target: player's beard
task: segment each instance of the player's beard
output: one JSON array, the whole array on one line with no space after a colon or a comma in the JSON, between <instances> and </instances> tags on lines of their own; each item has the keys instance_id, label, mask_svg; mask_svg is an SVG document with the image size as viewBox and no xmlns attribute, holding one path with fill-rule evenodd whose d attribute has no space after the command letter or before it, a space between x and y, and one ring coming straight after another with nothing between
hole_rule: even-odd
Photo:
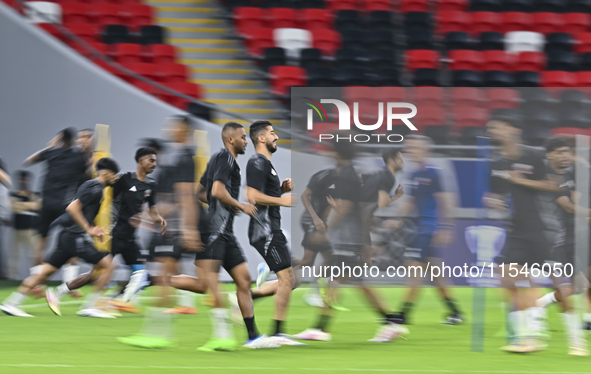
<instances>
[{"instance_id":1,"label":"player's beard","mask_svg":"<svg viewBox=\"0 0 591 374\"><path fill-rule=\"evenodd\" d=\"M277 149L276 143L272 142L271 143L267 143L267 148L270 153L275 153Z\"/></svg>"}]
</instances>

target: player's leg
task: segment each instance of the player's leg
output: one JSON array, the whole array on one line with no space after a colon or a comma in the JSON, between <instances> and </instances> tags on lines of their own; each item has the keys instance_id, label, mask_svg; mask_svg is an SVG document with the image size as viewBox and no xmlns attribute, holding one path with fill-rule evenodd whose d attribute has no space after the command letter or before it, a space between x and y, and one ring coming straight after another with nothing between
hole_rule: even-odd
<instances>
[{"instance_id":1,"label":"player's leg","mask_svg":"<svg viewBox=\"0 0 591 374\"><path fill-rule=\"evenodd\" d=\"M31 275L24 280L15 292L8 296L0 305L0 310L6 314L12 316L33 317L19 309L20 306L25 299L27 294L35 287L42 283L50 276L59 269L48 263L43 263L36 274Z\"/></svg>"},{"instance_id":2,"label":"player's leg","mask_svg":"<svg viewBox=\"0 0 591 374\"><path fill-rule=\"evenodd\" d=\"M64 296L71 293L71 292L80 288L95 281L99 276L96 270L96 266L93 266L93 269L90 271L79 275L75 278L69 282L60 284L57 288L47 288L45 292L47 302L51 310L56 314L60 315L59 304Z\"/></svg>"},{"instance_id":3,"label":"player's leg","mask_svg":"<svg viewBox=\"0 0 591 374\"><path fill-rule=\"evenodd\" d=\"M463 320L462 314L458 303L455 298L454 298L449 286L449 281L443 276L434 277L434 282L438 291L440 294L442 299L449 311L449 313L446 317L446 320L441 323L449 325L454 325L461 324ZM437 257L430 257L427 262L434 266L441 266L441 259Z\"/></svg>"}]
</instances>

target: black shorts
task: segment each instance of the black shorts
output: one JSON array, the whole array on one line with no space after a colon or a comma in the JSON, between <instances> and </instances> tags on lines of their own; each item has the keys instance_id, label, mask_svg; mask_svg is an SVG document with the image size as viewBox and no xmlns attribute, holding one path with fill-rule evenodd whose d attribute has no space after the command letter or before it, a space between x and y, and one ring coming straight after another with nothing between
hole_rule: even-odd
<instances>
[{"instance_id":1,"label":"black shorts","mask_svg":"<svg viewBox=\"0 0 591 374\"><path fill-rule=\"evenodd\" d=\"M50 227L50 224L66 212L67 205L55 204L50 204L44 205L42 204L41 210L40 210L36 225L36 229L42 237L47 237Z\"/></svg>"},{"instance_id":2,"label":"black shorts","mask_svg":"<svg viewBox=\"0 0 591 374\"><path fill-rule=\"evenodd\" d=\"M323 252L327 251L331 249L330 244L326 237L323 233L317 231L315 226L311 220L302 220L301 223L302 228L304 231L304 237L301 244L305 250L309 250L316 253Z\"/></svg>"},{"instance_id":3,"label":"black shorts","mask_svg":"<svg viewBox=\"0 0 591 374\"><path fill-rule=\"evenodd\" d=\"M117 237L113 237L111 245L111 253L114 257L120 253L126 265L130 266L139 264L145 262L145 258L141 255L140 248L135 239L136 238L130 239Z\"/></svg>"},{"instance_id":4,"label":"black shorts","mask_svg":"<svg viewBox=\"0 0 591 374\"><path fill-rule=\"evenodd\" d=\"M60 268L72 258L76 257L80 258L86 262L94 265L100 262L105 257L110 254L107 252L102 252L97 250L92 242L86 235L71 233L63 230L59 235L57 245L54 251L46 262L56 268Z\"/></svg>"},{"instance_id":5,"label":"black shorts","mask_svg":"<svg viewBox=\"0 0 591 374\"><path fill-rule=\"evenodd\" d=\"M269 237L252 244L263 258L271 270L276 273L287 268L291 267L291 255L287 246L287 242L286 238L282 232L279 231L271 233Z\"/></svg>"},{"instance_id":6,"label":"black shorts","mask_svg":"<svg viewBox=\"0 0 591 374\"><path fill-rule=\"evenodd\" d=\"M201 252L197 252L195 260L217 260L221 261L221 265L228 271L245 262L245 260L241 248L234 235L218 235L202 234L201 236L205 249Z\"/></svg>"},{"instance_id":7,"label":"black shorts","mask_svg":"<svg viewBox=\"0 0 591 374\"><path fill-rule=\"evenodd\" d=\"M524 265L527 263L530 268L533 264L537 264L540 268L550 257L550 245L545 235L541 231L539 235L525 235L521 236L513 235L509 235L505 244L505 248L503 250L505 256L504 261L505 264L515 263L520 265Z\"/></svg>"},{"instance_id":8,"label":"black shorts","mask_svg":"<svg viewBox=\"0 0 591 374\"><path fill-rule=\"evenodd\" d=\"M166 235L154 234L150 243L149 248L149 253L150 259L154 259L160 257L168 257L176 259L177 261L180 260L184 253L188 253L194 256L194 252L185 251L181 245L178 237L170 235Z\"/></svg>"}]
</instances>

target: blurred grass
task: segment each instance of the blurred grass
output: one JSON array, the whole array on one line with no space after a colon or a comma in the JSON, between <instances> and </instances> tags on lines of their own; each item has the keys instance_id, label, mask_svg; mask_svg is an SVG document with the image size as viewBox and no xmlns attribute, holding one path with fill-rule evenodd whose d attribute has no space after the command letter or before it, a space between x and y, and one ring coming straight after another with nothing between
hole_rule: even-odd
<instances>
[{"instance_id":1,"label":"blurred grass","mask_svg":"<svg viewBox=\"0 0 591 374\"><path fill-rule=\"evenodd\" d=\"M163 373L245 373L278 371L283 373L300 372L344 373L348 372L469 373L591 373L591 358L568 357L566 340L556 306L550 307L549 322L552 333L549 349L543 352L527 355L513 355L499 351L499 347L505 344L505 339L493 335L504 328L504 318L500 306L500 290L487 289L485 353L470 352L470 323L472 288L454 289L468 322L459 326L440 325L446 311L435 290L425 288L410 320L408 340L399 340L385 344L367 342L374 334L378 326L376 322L377 315L368 307L359 292L353 289L343 289L343 305L350 308L351 312L338 312L330 327L333 334L333 342L312 342L306 347L285 347L269 350L247 350L243 348L231 353L205 353L194 350L206 342L210 333L210 324L206 306L201 305L198 298L199 315L177 317L176 334L179 344L176 348L154 351L137 349L119 344L115 338L139 332L144 316L127 314L120 318L111 320L82 318L75 315L78 305L63 305L62 317L55 316L44 304L44 300L28 300L27 304L39 305L24 309L37 318L17 318L0 315L0 373ZM302 299L307 290L295 290L286 325L287 333L295 334L315 323L317 310L306 305ZM273 298L266 298L255 301L256 322L262 332L270 332L272 327ZM379 289L392 309L398 309L403 289ZM4 299L15 287L15 282L0 282L0 300ZM236 327L234 332L240 340L247 338L245 329ZM64 301L74 301L68 296Z\"/></svg>"}]
</instances>

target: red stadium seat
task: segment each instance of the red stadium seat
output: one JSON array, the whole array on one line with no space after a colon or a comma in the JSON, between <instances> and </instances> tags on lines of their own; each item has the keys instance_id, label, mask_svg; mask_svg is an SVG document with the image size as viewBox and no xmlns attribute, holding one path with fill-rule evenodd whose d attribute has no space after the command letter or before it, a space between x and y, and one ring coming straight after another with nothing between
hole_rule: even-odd
<instances>
[{"instance_id":1,"label":"red stadium seat","mask_svg":"<svg viewBox=\"0 0 591 374\"><path fill-rule=\"evenodd\" d=\"M412 90L414 95L413 102L416 102L418 106L422 109L424 107L433 107L437 106L440 107L444 105L444 89L441 87L416 87Z\"/></svg>"},{"instance_id":2,"label":"red stadium seat","mask_svg":"<svg viewBox=\"0 0 591 374\"><path fill-rule=\"evenodd\" d=\"M265 24L272 28L296 28L296 20L295 13L294 9L286 8L269 8L264 16L265 21L266 20Z\"/></svg>"},{"instance_id":3,"label":"red stadium seat","mask_svg":"<svg viewBox=\"0 0 591 374\"><path fill-rule=\"evenodd\" d=\"M487 109L476 107L471 107L465 106L463 107L454 107L453 113L454 123L454 129L462 129L468 127L484 127L489 116L489 112Z\"/></svg>"},{"instance_id":4,"label":"red stadium seat","mask_svg":"<svg viewBox=\"0 0 591 374\"><path fill-rule=\"evenodd\" d=\"M429 50L408 50L405 54L406 67L411 70L422 69L438 69L440 64L440 56L437 51Z\"/></svg>"},{"instance_id":5,"label":"red stadium seat","mask_svg":"<svg viewBox=\"0 0 591 374\"><path fill-rule=\"evenodd\" d=\"M563 71L543 71L541 74L541 87L577 87L577 77L574 73Z\"/></svg>"},{"instance_id":6,"label":"red stadium seat","mask_svg":"<svg viewBox=\"0 0 591 374\"><path fill-rule=\"evenodd\" d=\"M446 115L442 107L443 106L431 105L433 106L426 105L422 105L418 111L416 116L413 120L413 124L416 126L420 133L424 133L425 127L436 126L444 126L447 122Z\"/></svg>"},{"instance_id":7,"label":"red stadium seat","mask_svg":"<svg viewBox=\"0 0 591 374\"><path fill-rule=\"evenodd\" d=\"M124 19L129 17L129 26L133 28L139 28L143 26L153 25L153 14L152 7L145 5L132 5L124 7L123 6L120 14Z\"/></svg>"},{"instance_id":8,"label":"red stadium seat","mask_svg":"<svg viewBox=\"0 0 591 374\"><path fill-rule=\"evenodd\" d=\"M428 7L428 1L426 0L401 0L400 3L400 11L404 13L409 12L426 12L429 10Z\"/></svg>"},{"instance_id":9,"label":"red stadium seat","mask_svg":"<svg viewBox=\"0 0 591 374\"><path fill-rule=\"evenodd\" d=\"M559 32L563 32L565 26L564 21L562 15L557 13L541 12L533 13L533 21L534 19L533 31L544 34Z\"/></svg>"},{"instance_id":10,"label":"red stadium seat","mask_svg":"<svg viewBox=\"0 0 591 374\"><path fill-rule=\"evenodd\" d=\"M502 50L490 50L488 51L484 51L482 52L484 60L485 61L483 66L484 70L514 71L514 55L506 52Z\"/></svg>"},{"instance_id":11,"label":"red stadium seat","mask_svg":"<svg viewBox=\"0 0 591 374\"><path fill-rule=\"evenodd\" d=\"M485 91L488 97L487 105L488 103L488 108L492 110L501 108L514 109L518 107L520 102L520 95L516 90L508 88L490 88Z\"/></svg>"},{"instance_id":12,"label":"red stadium seat","mask_svg":"<svg viewBox=\"0 0 591 374\"><path fill-rule=\"evenodd\" d=\"M453 108L472 107L485 107L485 103L484 96L482 89L470 87L451 87L450 92L451 104Z\"/></svg>"},{"instance_id":13,"label":"red stadium seat","mask_svg":"<svg viewBox=\"0 0 591 374\"><path fill-rule=\"evenodd\" d=\"M591 71L581 71L576 73L575 72L576 76L577 83L576 87L591 87Z\"/></svg>"},{"instance_id":14,"label":"red stadium seat","mask_svg":"<svg viewBox=\"0 0 591 374\"><path fill-rule=\"evenodd\" d=\"M561 32L566 32L574 35L590 31L591 19L591 15L584 13L567 13L563 14L565 26Z\"/></svg>"},{"instance_id":15,"label":"red stadium seat","mask_svg":"<svg viewBox=\"0 0 591 374\"><path fill-rule=\"evenodd\" d=\"M438 0L437 3L437 10L440 11L463 11L467 10L468 6L468 1L466 0Z\"/></svg>"},{"instance_id":16,"label":"red stadium seat","mask_svg":"<svg viewBox=\"0 0 591 374\"><path fill-rule=\"evenodd\" d=\"M197 84L189 82L179 82L175 83L167 84L167 86L176 91L180 93L198 100L202 98L202 91L201 87ZM187 106L190 101L180 97L175 96L169 93L163 92L166 101L172 105L185 110Z\"/></svg>"},{"instance_id":17,"label":"red stadium seat","mask_svg":"<svg viewBox=\"0 0 591 374\"><path fill-rule=\"evenodd\" d=\"M574 48L577 53L590 53L591 51L591 32L584 32L586 33L582 33L575 35L574 40L575 38L576 42L574 45Z\"/></svg>"},{"instance_id":18,"label":"red stadium seat","mask_svg":"<svg viewBox=\"0 0 591 374\"><path fill-rule=\"evenodd\" d=\"M64 27L68 28L71 32L86 42L96 42L100 41L100 35L98 26L94 24L74 24L68 25L67 23Z\"/></svg>"},{"instance_id":19,"label":"red stadium seat","mask_svg":"<svg viewBox=\"0 0 591 374\"><path fill-rule=\"evenodd\" d=\"M120 65L136 74L140 75L151 80L156 80L155 71L155 66L152 64L138 62L136 63L124 63L120 64ZM121 78L132 84L139 81L141 81L129 75L126 75Z\"/></svg>"},{"instance_id":20,"label":"red stadium seat","mask_svg":"<svg viewBox=\"0 0 591 374\"><path fill-rule=\"evenodd\" d=\"M62 10L62 22L65 24L76 24L78 23L87 24L91 23L91 21L87 14L88 7L86 4L76 3L65 3L61 4Z\"/></svg>"},{"instance_id":21,"label":"red stadium seat","mask_svg":"<svg viewBox=\"0 0 591 374\"><path fill-rule=\"evenodd\" d=\"M546 57L545 53L541 52L519 52L517 57L517 61L515 67L515 71L541 71L545 68L546 62Z\"/></svg>"},{"instance_id":22,"label":"red stadium seat","mask_svg":"<svg viewBox=\"0 0 591 374\"><path fill-rule=\"evenodd\" d=\"M531 14L522 12L502 12L503 18L503 22L500 26L505 33L513 31L531 31L533 28L533 18Z\"/></svg>"},{"instance_id":23,"label":"red stadium seat","mask_svg":"<svg viewBox=\"0 0 591 374\"><path fill-rule=\"evenodd\" d=\"M273 38L273 29L269 28L251 28L246 30L245 31L245 43L249 52L250 56L262 56L264 49L269 48L275 46Z\"/></svg>"},{"instance_id":24,"label":"red stadium seat","mask_svg":"<svg viewBox=\"0 0 591 374\"><path fill-rule=\"evenodd\" d=\"M141 5L143 1L139 0L111 0L110 2L115 4L124 5Z\"/></svg>"},{"instance_id":25,"label":"red stadium seat","mask_svg":"<svg viewBox=\"0 0 591 374\"><path fill-rule=\"evenodd\" d=\"M269 69L271 84L271 88L274 95L284 96L288 94L291 86L301 86L306 84L306 73L304 69L292 66L274 66Z\"/></svg>"},{"instance_id":26,"label":"red stadium seat","mask_svg":"<svg viewBox=\"0 0 591 374\"><path fill-rule=\"evenodd\" d=\"M301 20L300 18L301 27L308 30L321 29L332 29L333 25L333 19L332 15L328 10L324 9L302 9L300 15L301 13Z\"/></svg>"},{"instance_id":27,"label":"red stadium seat","mask_svg":"<svg viewBox=\"0 0 591 374\"><path fill-rule=\"evenodd\" d=\"M322 122L322 125L317 125L310 131L311 135L310 136L314 139L319 139L320 134L329 134L335 132L339 129L339 123L328 123ZM315 142L310 144L315 153L322 152L330 152L333 148L329 145L325 145L324 142L320 143Z\"/></svg>"},{"instance_id":28,"label":"red stadium seat","mask_svg":"<svg viewBox=\"0 0 591 374\"><path fill-rule=\"evenodd\" d=\"M472 25L469 26L469 32L477 35L483 32L492 32L499 31L499 25L501 25L503 21L503 17L500 13L490 12L472 12Z\"/></svg>"},{"instance_id":29,"label":"red stadium seat","mask_svg":"<svg viewBox=\"0 0 591 374\"><path fill-rule=\"evenodd\" d=\"M368 12L375 11L392 11L393 9L392 1L390 0L365 0L363 5L363 9Z\"/></svg>"},{"instance_id":30,"label":"red stadium seat","mask_svg":"<svg viewBox=\"0 0 591 374\"><path fill-rule=\"evenodd\" d=\"M97 42L91 42L93 43L88 43L90 46L97 50L100 54L105 55L107 55L107 53L109 46L108 44ZM91 52L86 51L82 52L81 53L85 55L88 54L87 58L89 58L96 63L96 62L100 60L103 61L103 59L99 56L93 55Z\"/></svg>"},{"instance_id":31,"label":"red stadium seat","mask_svg":"<svg viewBox=\"0 0 591 374\"><path fill-rule=\"evenodd\" d=\"M351 108L353 107L351 103L355 102L372 97L374 92L378 92L376 88L365 86L347 86L343 88L343 97L345 102L349 104Z\"/></svg>"},{"instance_id":32,"label":"red stadium seat","mask_svg":"<svg viewBox=\"0 0 591 374\"><path fill-rule=\"evenodd\" d=\"M125 21L123 17L121 17L120 12L121 8L115 4L94 4L88 6L87 14L94 24L106 25L125 24Z\"/></svg>"},{"instance_id":33,"label":"red stadium seat","mask_svg":"<svg viewBox=\"0 0 591 374\"><path fill-rule=\"evenodd\" d=\"M338 11L339 10L355 10L357 9L356 2L355 0L328 0L324 2L327 4L327 9L329 9L334 12Z\"/></svg>"},{"instance_id":34,"label":"red stadium seat","mask_svg":"<svg viewBox=\"0 0 591 374\"><path fill-rule=\"evenodd\" d=\"M110 58L121 64L140 63L141 46L139 44L123 43L119 43L111 46L107 53Z\"/></svg>"},{"instance_id":35,"label":"red stadium seat","mask_svg":"<svg viewBox=\"0 0 591 374\"><path fill-rule=\"evenodd\" d=\"M159 98L159 100L162 96L162 91L156 87L148 83L142 81L138 81L133 84L135 87L153 96L155 96Z\"/></svg>"},{"instance_id":36,"label":"red stadium seat","mask_svg":"<svg viewBox=\"0 0 591 374\"><path fill-rule=\"evenodd\" d=\"M315 29L311 31L313 35L313 48L320 49L325 56L334 56L335 51L341 47L341 34L334 30L323 29Z\"/></svg>"},{"instance_id":37,"label":"red stadium seat","mask_svg":"<svg viewBox=\"0 0 591 374\"><path fill-rule=\"evenodd\" d=\"M591 129L586 129L567 127L555 127L550 130L550 135L553 136L570 136L581 135L590 136L591 134Z\"/></svg>"},{"instance_id":38,"label":"red stadium seat","mask_svg":"<svg viewBox=\"0 0 591 374\"><path fill-rule=\"evenodd\" d=\"M41 28L54 37L62 41L62 42L66 42L67 41L67 37L60 32L57 28L50 23L38 23L37 26Z\"/></svg>"},{"instance_id":39,"label":"red stadium seat","mask_svg":"<svg viewBox=\"0 0 591 374\"><path fill-rule=\"evenodd\" d=\"M408 99L406 95L407 88L401 87L380 87L379 92L380 96L387 102L403 102Z\"/></svg>"},{"instance_id":40,"label":"red stadium seat","mask_svg":"<svg viewBox=\"0 0 591 374\"><path fill-rule=\"evenodd\" d=\"M483 57L481 53L477 51L471 50L453 50L448 53L448 57L451 61L449 64L449 68L452 70L481 70L483 65Z\"/></svg>"},{"instance_id":41,"label":"red stadium seat","mask_svg":"<svg viewBox=\"0 0 591 374\"><path fill-rule=\"evenodd\" d=\"M442 11L437 14L437 32L443 35L448 33L457 31L468 32L470 28L472 23L472 19L471 14L467 12L457 11Z\"/></svg>"},{"instance_id":42,"label":"red stadium seat","mask_svg":"<svg viewBox=\"0 0 591 374\"><path fill-rule=\"evenodd\" d=\"M148 62L156 64L166 64L175 63L177 56L176 48L174 46L167 44L153 44L151 45L144 46L144 48L141 55L144 62Z\"/></svg>"},{"instance_id":43,"label":"red stadium seat","mask_svg":"<svg viewBox=\"0 0 591 374\"><path fill-rule=\"evenodd\" d=\"M238 7L234 8L233 15L234 25L238 32L242 34L246 29L255 28L263 28L263 16L261 8L249 7Z\"/></svg>"},{"instance_id":44,"label":"red stadium seat","mask_svg":"<svg viewBox=\"0 0 591 374\"><path fill-rule=\"evenodd\" d=\"M172 63L170 64L162 64L154 65L154 71L156 80L167 85L173 83L185 82L188 80L189 74L187 66L182 64Z\"/></svg>"}]
</instances>

